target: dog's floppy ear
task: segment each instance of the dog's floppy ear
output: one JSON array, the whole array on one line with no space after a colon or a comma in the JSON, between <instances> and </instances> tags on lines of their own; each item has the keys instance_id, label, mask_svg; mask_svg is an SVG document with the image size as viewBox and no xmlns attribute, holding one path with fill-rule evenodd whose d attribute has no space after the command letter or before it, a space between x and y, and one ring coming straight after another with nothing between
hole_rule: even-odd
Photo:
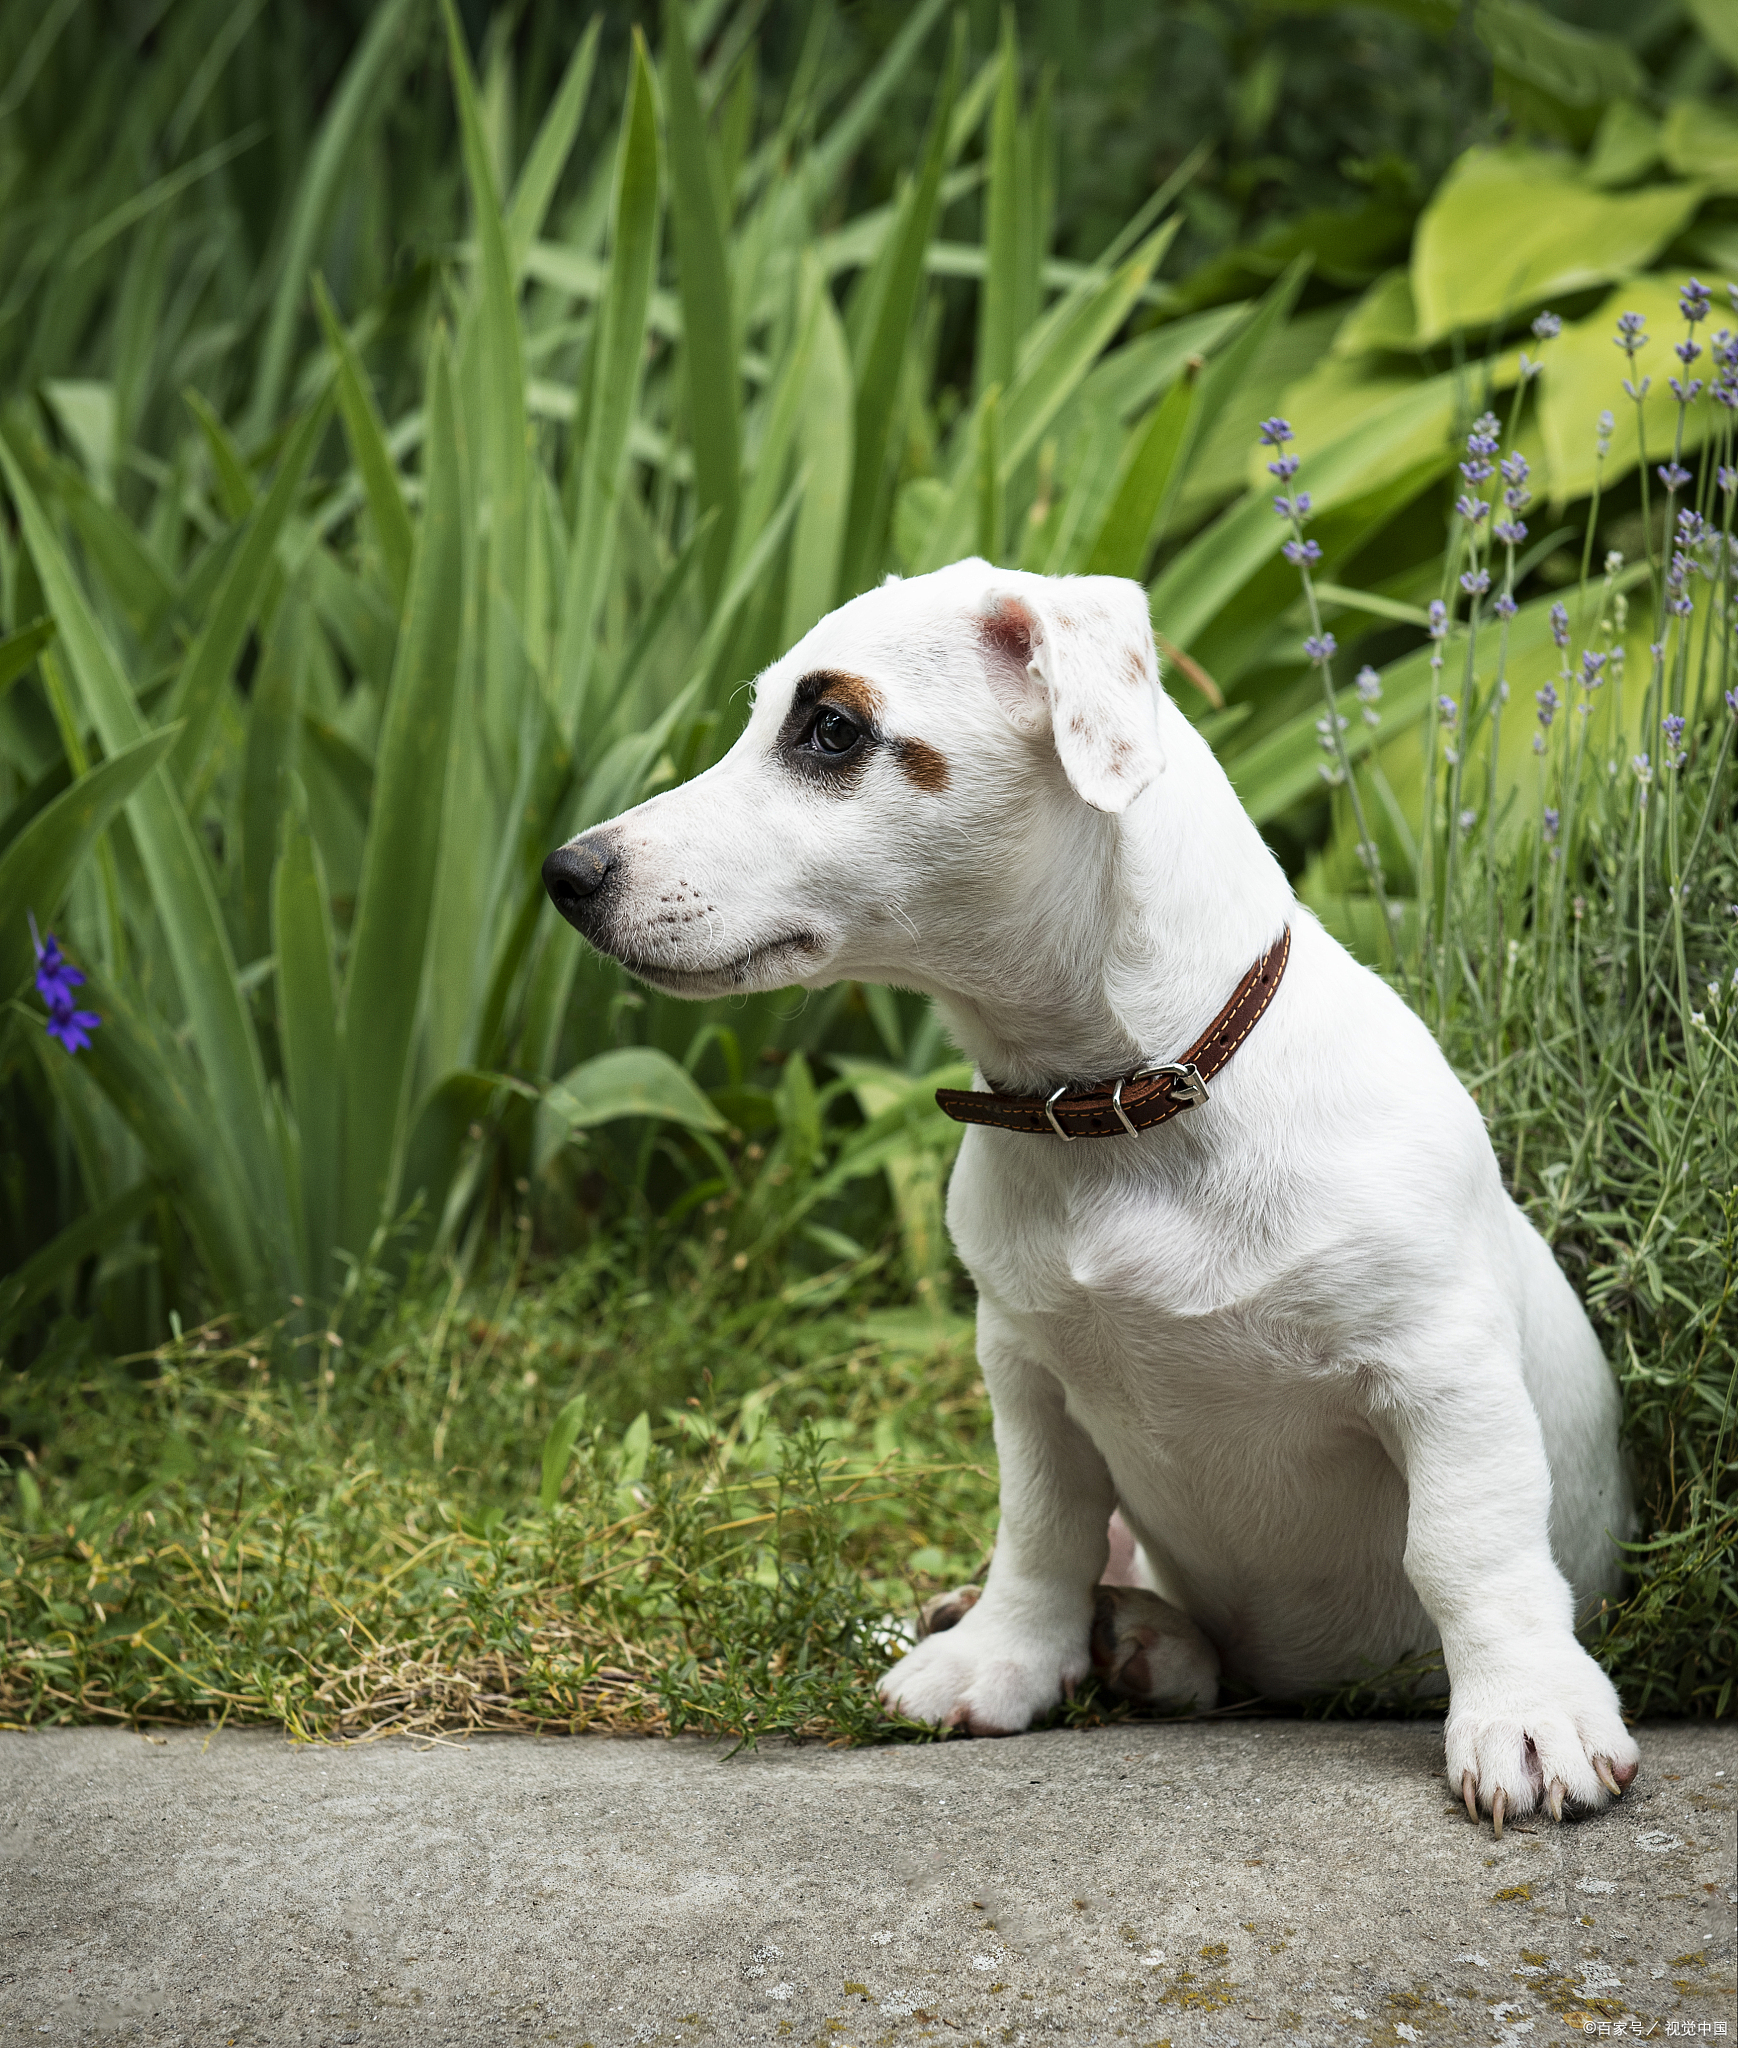
<instances>
[{"instance_id":1,"label":"dog's floppy ear","mask_svg":"<svg viewBox=\"0 0 1738 2048\"><path fill-rule=\"evenodd\" d=\"M1085 802L1107 813L1121 813L1165 768L1158 726L1158 664L1144 589L1124 578L1098 577L1022 578L1020 585L991 585L980 610L979 629L990 687L1015 729L1035 737L1048 728L1069 783Z\"/></svg>"}]
</instances>

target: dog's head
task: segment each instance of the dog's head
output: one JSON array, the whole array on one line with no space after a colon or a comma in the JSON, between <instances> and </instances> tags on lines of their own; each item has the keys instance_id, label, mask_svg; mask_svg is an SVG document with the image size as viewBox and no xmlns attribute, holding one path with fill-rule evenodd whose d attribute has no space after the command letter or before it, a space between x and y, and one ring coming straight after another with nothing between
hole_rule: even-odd
<instances>
[{"instance_id":1,"label":"dog's head","mask_svg":"<svg viewBox=\"0 0 1738 2048\"><path fill-rule=\"evenodd\" d=\"M760 677L748 725L727 756L703 775L573 839L546 860L543 879L558 910L595 945L662 990L694 998L859 977L942 992L1006 957L1035 920L1091 886L1093 847L1163 768L1157 659L1143 590L1108 577L1045 578L971 560L911 581L892 580L835 611Z\"/></svg>"}]
</instances>

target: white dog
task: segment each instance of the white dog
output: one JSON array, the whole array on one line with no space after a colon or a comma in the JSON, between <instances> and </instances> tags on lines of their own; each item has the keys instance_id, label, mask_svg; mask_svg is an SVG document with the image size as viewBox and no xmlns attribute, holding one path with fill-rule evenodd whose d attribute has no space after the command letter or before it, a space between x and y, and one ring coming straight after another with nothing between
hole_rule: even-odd
<instances>
[{"instance_id":1,"label":"white dog","mask_svg":"<svg viewBox=\"0 0 1738 2048\"><path fill-rule=\"evenodd\" d=\"M1208 747L1162 691L1143 590L1115 578L1041 578L972 560L853 599L762 675L746 731L716 767L558 849L544 869L555 904L584 935L657 989L698 998L856 977L931 994L988 1091L1052 1102L1066 1127L1077 1090L1124 1086L1179 1111L1151 1127L1065 1142L1051 1129L969 1128L951 1184L948 1223L979 1292L978 1345L1002 1469L1000 1532L981 1600L888 1671L881 1694L895 1712L983 1733L1024 1730L1085 1675L1113 1508L1139 1543L1137 1592L1111 1618L1111 1662L1137 1648L1132 1689L1211 1705L1220 1673L1269 1697L1295 1696L1377 1672L1440 1643L1450 1679L1447 1773L1475 1815L1601 1807L1639 1766L1613 1687L1574 1637L1576 1604L1616 1590L1629 1515L1614 1383L1586 1317L1550 1251L1506 1194L1481 1117L1420 1020L1302 909ZM1284 977L1211 1084L1133 1077L1183 1055L1289 927Z\"/></svg>"}]
</instances>

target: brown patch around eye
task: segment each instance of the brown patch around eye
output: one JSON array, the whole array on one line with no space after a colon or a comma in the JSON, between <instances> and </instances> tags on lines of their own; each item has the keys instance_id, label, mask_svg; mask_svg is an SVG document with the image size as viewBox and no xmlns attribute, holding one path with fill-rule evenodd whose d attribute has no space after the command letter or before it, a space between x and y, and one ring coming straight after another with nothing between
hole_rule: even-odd
<instances>
[{"instance_id":1,"label":"brown patch around eye","mask_svg":"<svg viewBox=\"0 0 1738 2048\"><path fill-rule=\"evenodd\" d=\"M820 694L820 701L833 704L857 717L865 726L875 727L879 722L883 706L882 697L872 684L861 678L845 674L829 673Z\"/></svg>"},{"instance_id":2,"label":"brown patch around eye","mask_svg":"<svg viewBox=\"0 0 1738 2048\"><path fill-rule=\"evenodd\" d=\"M940 794L947 789L950 777L947 759L934 747L922 740L909 738L894 742L900 769L916 789L929 794Z\"/></svg>"}]
</instances>

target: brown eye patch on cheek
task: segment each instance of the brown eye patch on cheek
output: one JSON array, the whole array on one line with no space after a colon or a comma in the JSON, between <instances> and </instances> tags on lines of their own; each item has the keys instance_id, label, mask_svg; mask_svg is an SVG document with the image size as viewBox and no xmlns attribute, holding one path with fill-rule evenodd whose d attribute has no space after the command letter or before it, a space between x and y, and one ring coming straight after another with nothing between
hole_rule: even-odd
<instances>
[{"instance_id":1,"label":"brown eye patch on cheek","mask_svg":"<svg viewBox=\"0 0 1738 2048\"><path fill-rule=\"evenodd\" d=\"M921 739L907 738L893 742L900 769L915 788L927 794L941 794L949 785L949 768L946 758L934 747Z\"/></svg>"}]
</instances>

